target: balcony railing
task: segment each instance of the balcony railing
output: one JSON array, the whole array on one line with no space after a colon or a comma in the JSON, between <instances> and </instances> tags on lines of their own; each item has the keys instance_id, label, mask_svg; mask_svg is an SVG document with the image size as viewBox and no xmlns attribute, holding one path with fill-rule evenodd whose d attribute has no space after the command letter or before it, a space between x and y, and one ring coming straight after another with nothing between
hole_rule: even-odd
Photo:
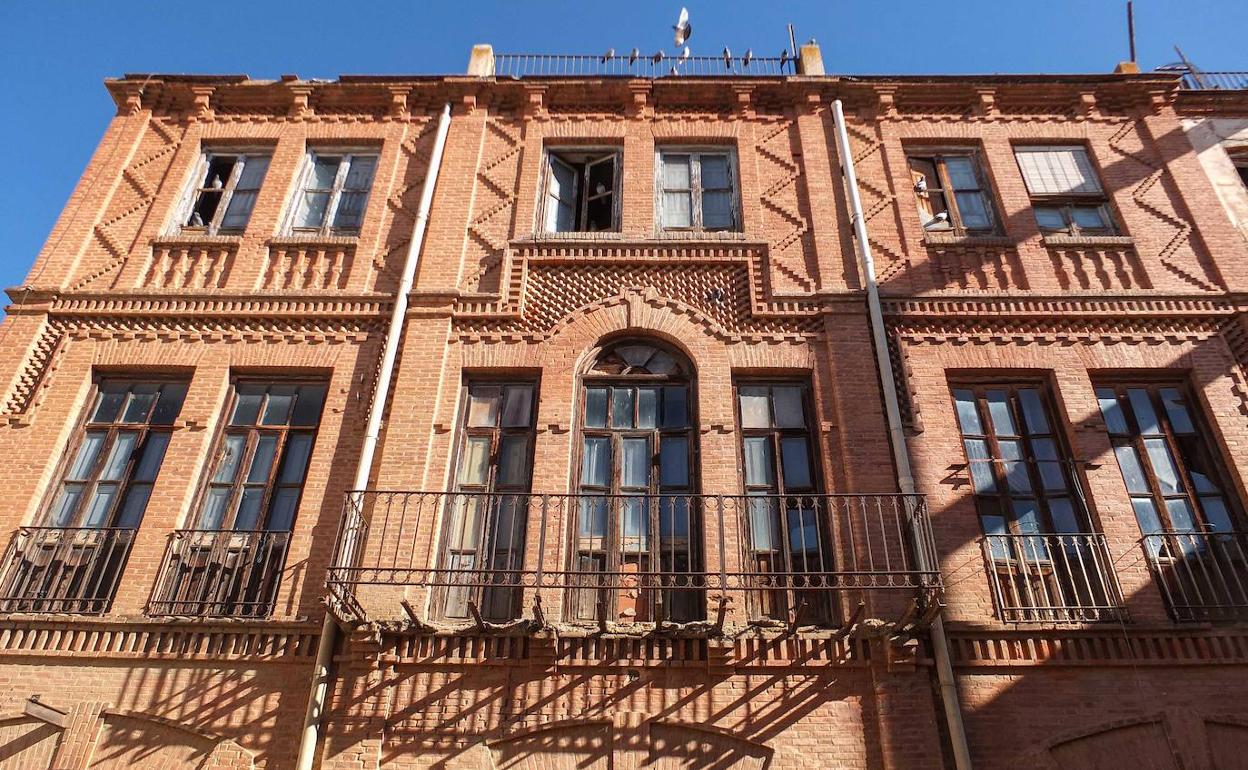
<instances>
[{"instance_id":1,"label":"balcony railing","mask_svg":"<svg viewBox=\"0 0 1248 770\"><path fill-rule=\"evenodd\" d=\"M876 615L909 613L932 602L941 585L924 498L912 495L727 496L666 494L634 496L404 492L349 492L328 588L338 612L355 620L418 618L414 607L424 607L432 620L516 620L536 603L547 618L573 622L678 622L722 620L727 609L751 619L838 625L862 602Z\"/></svg>"},{"instance_id":2,"label":"balcony railing","mask_svg":"<svg viewBox=\"0 0 1248 770\"><path fill-rule=\"evenodd\" d=\"M100 614L108 612L133 542L135 529L31 527L20 527L8 547L0 573L0 611L7 612Z\"/></svg>"},{"instance_id":3,"label":"balcony railing","mask_svg":"<svg viewBox=\"0 0 1248 770\"><path fill-rule=\"evenodd\" d=\"M667 55L658 60L652 55L598 55L501 53L494 56L494 73L496 77L585 76L612 76L642 78L655 78L675 76L704 77L733 77L782 76L798 74L796 60L790 56L774 57L691 56L683 59Z\"/></svg>"},{"instance_id":4,"label":"balcony railing","mask_svg":"<svg viewBox=\"0 0 1248 770\"><path fill-rule=\"evenodd\" d=\"M289 544L289 531L179 530L171 535L158 579L148 606L148 614L202 617L262 618L271 614Z\"/></svg>"},{"instance_id":5,"label":"balcony railing","mask_svg":"<svg viewBox=\"0 0 1248 770\"><path fill-rule=\"evenodd\" d=\"M1145 536L1141 541L1148 562L1173 618L1181 622L1195 622L1248 619L1248 532L1196 532L1166 531Z\"/></svg>"},{"instance_id":6,"label":"balcony railing","mask_svg":"<svg viewBox=\"0 0 1248 770\"><path fill-rule=\"evenodd\" d=\"M1006 623L1076 623L1123 619L1122 595L1103 534L1095 533L1054 533L1050 534L994 534L984 536L983 545L990 585L999 616Z\"/></svg>"}]
</instances>

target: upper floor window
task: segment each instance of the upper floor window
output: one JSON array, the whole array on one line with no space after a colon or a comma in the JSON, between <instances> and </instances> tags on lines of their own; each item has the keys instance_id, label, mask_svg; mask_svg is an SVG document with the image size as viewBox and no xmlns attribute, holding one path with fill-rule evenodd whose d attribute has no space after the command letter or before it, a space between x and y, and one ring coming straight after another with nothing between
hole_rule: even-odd
<instances>
[{"instance_id":1,"label":"upper floor window","mask_svg":"<svg viewBox=\"0 0 1248 770\"><path fill-rule=\"evenodd\" d=\"M550 150L547 154L547 169L542 217L544 232L590 232L619 230L618 190L620 161L618 152L597 150Z\"/></svg>"},{"instance_id":2,"label":"upper floor window","mask_svg":"<svg viewBox=\"0 0 1248 770\"><path fill-rule=\"evenodd\" d=\"M988 189L977 153L963 150L919 152L909 154L907 158L916 198L919 222L925 231L948 231L960 234L984 234L994 231L994 222Z\"/></svg>"},{"instance_id":3,"label":"upper floor window","mask_svg":"<svg viewBox=\"0 0 1248 770\"><path fill-rule=\"evenodd\" d=\"M302 175L290 229L293 233L342 234L354 234L360 230L377 162L377 154L341 153L313 151L308 154Z\"/></svg>"},{"instance_id":4,"label":"upper floor window","mask_svg":"<svg viewBox=\"0 0 1248 770\"><path fill-rule=\"evenodd\" d=\"M325 384L313 383L239 381L235 384L228 410L229 418L218 441L207 486L200 507L196 527L203 530L268 531L288 531L292 527L302 490L326 392Z\"/></svg>"},{"instance_id":5,"label":"upper floor window","mask_svg":"<svg viewBox=\"0 0 1248 770\"><path fill-rule=\"evenodd\" d=\"M1245 188L1248 189L1248 147L1241 147L1230 153L1230 157Z\"/></svg>"},{"instance_id":6,"label":"upper floor window","mask_svg":"<svg viewBox=\"0 0 1248 770\"><path fill-rule=\"evenodd\" d=\"M664 150L658 153L657 186L659 193L659 219L663 230L719 231L740 229L740 219L737 202L737 176L734 154L728 150Z\"/></svg>"},{"instance_id":7,"label":"upper floor window","mask_svg":"<svg viewBox=\"0 0 1248 770\"><path fill-rule=\"evenodd\" d=\"M1033 212L1038 226L1042 233L1064 234L1074 236L1112 235L1116 232L1107 197L1085 148L1081 146L1031 146L1015 148L1015 154L1033 205Z\"/></svg>"},{"instance_id":8,"label":"upper floor window","mask_svg":"<svg viewBox=\"0 0 1248 770\"><path fill-rule=\"evenodd\" d=\"M97 386L88 416L71 451L45 519L47 526L77 528L137 528L141 521L187 390L186 382L137 382L104 380Z\"/></svg>"},{"instance_id":9,"label":"upper floor window","mask_svg":"<svg viewBox=\"0 0 1248 770\"><path fill-rule=\"evenodd\" d=\"M243 231L247 225L269 164L269 155L252 153L221 153L209 151L202 154L193 176L193 186L189 189L179 217L180 231L199 231L210 235Z\"/></svg>"}]
</instances>

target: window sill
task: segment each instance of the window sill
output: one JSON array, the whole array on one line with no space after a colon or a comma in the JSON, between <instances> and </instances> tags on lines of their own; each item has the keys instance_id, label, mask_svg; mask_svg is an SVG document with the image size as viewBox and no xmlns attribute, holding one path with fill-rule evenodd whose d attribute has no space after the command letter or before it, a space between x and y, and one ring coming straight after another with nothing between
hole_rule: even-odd
<instances>
[{"instance_id":1,"label":"window sill","mask_svg":"<svg viewBox=\"0 0 1248 770\"><path fill-rule=\"evenodd\" d=\"M335 235L302 234L298 235L289 235L270 238L265 244L272 246L294 246L301 247L322 245L327 246L353 246L359 243L359 237L355 235Z\"/></svg>"},{"instance_id":2,"label":"window sill","mask_svg":"<svg viewBox=\"0 0 1248 770\"><path fill-rule=\"evenodd\" d=\"M1014 244L1009 238L993 234L988 235L963 234L939 232L924 232L922 243L927 246L944 245L991 246L1009 246Z\"/></svg>"},{"instance_id":3,"label":"window sill","mask_svg":"<svg viewBox=\"0 0 1248 770\"><path fill-rule=\"evenodd\" d=\"M1107 235L1091 236L1073 236L1061 234L1044 234L1042 238L1044 245L1055 247L1084 246L1099 247L1109 246L1128 247L1134 247L1134 240L1129 236L1111 236Z\"/></svg>"},{"instance_id":4,"label":"window sill","mask_svg":"<svg viewBox=\"0 0 1248 770\"><path fill-rule=\"evenodd\" d=\"M540 232L535 234L527 240L534 242L563 241L618 241L623 239L623 234L618 231L569 231L565 232Z\"/></svg>"},{"instance_id":5,"label":"window sill","mask_svg":"<svg viewBox=\"0 0 1248 770\"><path fill-rule=\"evenodd\" d=\"M705 231L683 230L656 230L655 239L665 241L746 241L746 235L740 231Z\"/></svg>"},{"instance_id":6,"label":"window sill","mask_svg":"<svg viewBox=\"0 0 1248 770\"><path fill-rule=\"evenodd\" d=\"M230 246L236 246L241 245L243 238L242 234L210 235L206 233L187 232L156 237L151 240L151 245L157 247L184 246L203 246L207 245Z\"/></svg>"}]
</instances>

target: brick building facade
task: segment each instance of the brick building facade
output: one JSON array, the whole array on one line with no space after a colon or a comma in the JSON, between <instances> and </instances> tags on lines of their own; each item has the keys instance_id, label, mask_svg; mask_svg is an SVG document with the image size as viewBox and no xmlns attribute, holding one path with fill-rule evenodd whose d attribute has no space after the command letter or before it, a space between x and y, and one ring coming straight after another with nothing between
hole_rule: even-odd
<instances>
[{"instance_id":1,"label":"brick building facade","mask_svg":"<svg viewBox=\"0 0 1248 770\"><path fill-rule=\"evenodd\" d=\"M106 82L119 110L0 328L0 443L10 460L9 544L0 573L0 767L294 767L325 628L332 658L313 756L320 768L952 767L962 729L975 767L1238 768L1248 755L1248 661L1244 443L1248 441L1248 248L1220 129L1248 118L1248 91L1185 90L1176 76L827 77L810 45L793 61L690 61L679 78L626 58L598 62L600 75L533 74L531 60L476 51L469 76L254 80L245 77L132 75ZM832 105L843 105L916 495L899 479ZM368 484L352 489L408 251L418 259ZM960 721L946 717L937 634L946 642Z\"/></svg>"}]
</instances>

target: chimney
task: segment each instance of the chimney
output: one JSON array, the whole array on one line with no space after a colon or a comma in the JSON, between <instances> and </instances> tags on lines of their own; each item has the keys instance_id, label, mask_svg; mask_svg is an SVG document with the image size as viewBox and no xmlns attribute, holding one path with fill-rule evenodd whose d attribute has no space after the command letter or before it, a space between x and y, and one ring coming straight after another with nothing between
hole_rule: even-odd
<instances>
[{"instance_id":1,"label":"chimney","mask_svg":"<svg viewBox=\"0 0 1248 770\"><path fill-rule=\"evenodd\" d=\"M468 65L467 73L469 76L490 77L494 76L494 52L491 44L478 44L473 46Z\"/></svg>"},{"instance_id":2,"label":"chimney","mask_svg":"<svg viewBox=\"0 0 1248 770\"><path fill-rule=\"evenodd\" d=\"M816 75L821 76L825 74L820 47L813 38L808 43L801 46L800 50L798 72L803 75Z\"/></svg>"},{"instance_id":3,"label":"chimney","mask_svg":"<svg viewBox=\"0 0 1248 770\"><path fill-rule=\"evenodd\" d=\"M1115 74L1139 74L1140 70L1138 64L1133 61L1121 61L1116 66L1113 72Z\"/></svg>"}]
</instances>

